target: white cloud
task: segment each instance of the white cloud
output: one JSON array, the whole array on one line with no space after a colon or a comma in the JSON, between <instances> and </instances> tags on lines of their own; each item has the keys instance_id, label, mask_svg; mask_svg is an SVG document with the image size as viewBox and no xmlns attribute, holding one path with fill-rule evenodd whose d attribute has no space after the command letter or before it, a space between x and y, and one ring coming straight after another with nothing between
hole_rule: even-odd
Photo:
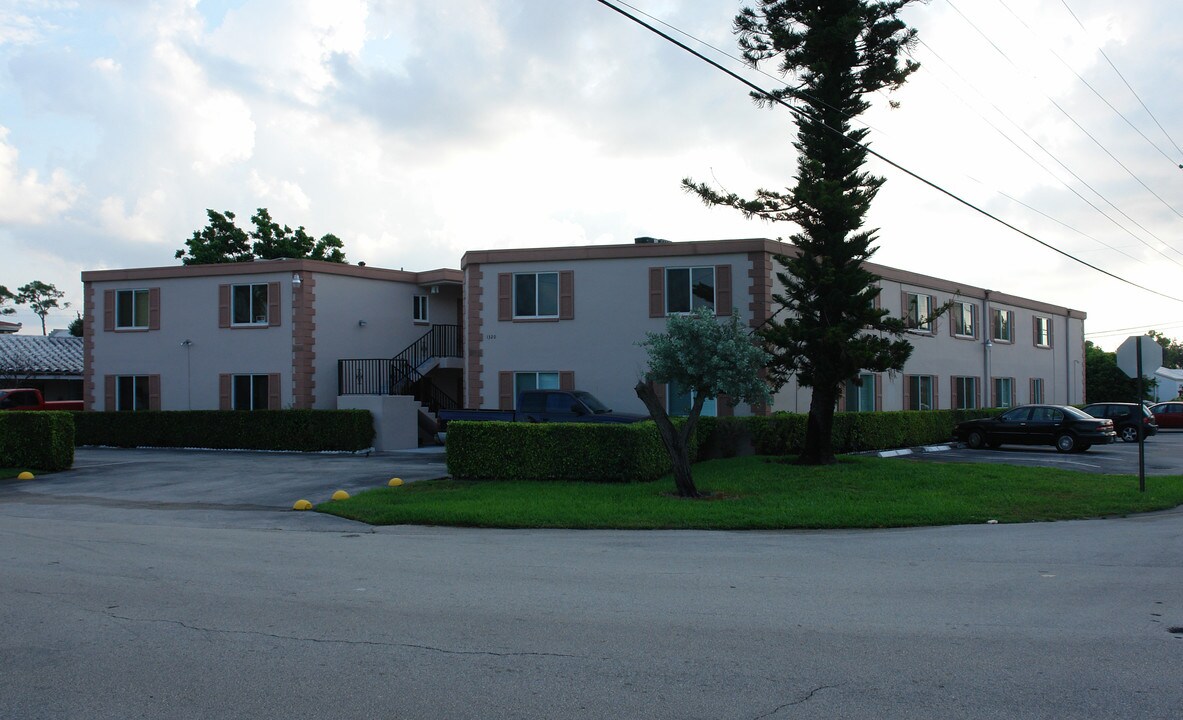
<instances>
[{"instance_id":1,"label":"white cloud","mask_svg":"<svg viewBox=\"0 0 1183 720\"><path fill-rule=\"evenodd\" d=\"M10 130L0 125L0 223L43 224L59 218L61 214L72 206L81 192L81 188L73 182L65 171L59 168L52 171L47 181L42 181L37 171L32 169L22 171L19 165L19 153L16 147L7 142Z\"/></svg>"}]
</instances>

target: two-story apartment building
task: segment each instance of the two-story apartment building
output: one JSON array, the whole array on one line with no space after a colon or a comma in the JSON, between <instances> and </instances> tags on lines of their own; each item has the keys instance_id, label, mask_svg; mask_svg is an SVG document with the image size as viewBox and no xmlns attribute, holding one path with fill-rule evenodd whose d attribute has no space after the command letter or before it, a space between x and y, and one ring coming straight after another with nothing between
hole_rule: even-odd
<instances>
[{"instance_id":1,"label":"two-story apartment building","mask_svg":"<svg viewBox=\"0 0 1183 720\"><path fill-rule=\"evenodd\" d=\"M796 253L792 245L765 239L750 239L671 243L642 238L630 245L475 251L462 257L466 315L465 403L471 407L511 407L519 390L539 386L572 385L592 392L616 410L644 412L632 389L646 368L645 350L637 345L648 332L662 332L667 316L709 306L720 316L736 311L747 326L757 328L779 310L772 297L781 290L775 256ZM912 320L911 342L915 349L902 373L868 373L847 388L839 410L886 410L1007 406L1028 402L1083 402L1083 312L869 263L869 268L881 277L880 306ZM807 412L811 390L790 382L776 394L772 408L731 407L726 403L707 403L706 413ZM662 388L669 410L688 408L690 394L677 388ZM931 317L949 302L946 313Z\"/></svg>"},{"instance_id":2,"label":"two-story apartment building","mask_svg":"<svg viewBox=\"0 0 1183 720\"><path fill-rule=\"evenodd\" d=\"M459 324L461 317L461 273L446 269L417 273L317 261L288 260L93 271L83 273L85 316L84 353L84 399L89 410L135 410L337 408L339 395L395 391L401 392L430 373L432 386L455 397L460 393ZM388 360L420 345L428 350L417 354L414 367L390 365ZM365 362L376 358L388 361L380 373Z\"/></svg>"}]
</instances>

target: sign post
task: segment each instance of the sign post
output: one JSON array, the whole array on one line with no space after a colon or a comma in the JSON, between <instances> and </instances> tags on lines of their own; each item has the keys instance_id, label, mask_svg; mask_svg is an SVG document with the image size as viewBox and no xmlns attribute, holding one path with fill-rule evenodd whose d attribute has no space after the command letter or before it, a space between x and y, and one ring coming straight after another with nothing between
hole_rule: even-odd
<instances>
[{"instance_id":1,"label":"sign post","mask_svg":"<svg viewBox=\"0 0 1183 720\"><path fill-rule=\"evenodd\" d=\"M1142 402L1144 395L1144 362L1149 361L1155 369L1162 366L1162 348L1151 336L1130 336L1117 349L1117 365L1128 376L1137 378L1137 392L1138 416L1137 420L1139 449L1139 491L1145 493L1145 457L1144 406Z\"/></svg>"}]
</instances>

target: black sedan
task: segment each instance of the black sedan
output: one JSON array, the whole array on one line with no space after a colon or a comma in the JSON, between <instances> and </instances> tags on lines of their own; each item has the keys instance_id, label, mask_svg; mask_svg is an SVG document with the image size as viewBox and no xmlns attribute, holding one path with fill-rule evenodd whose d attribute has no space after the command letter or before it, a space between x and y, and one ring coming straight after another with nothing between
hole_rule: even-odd
<instances>
[{"instance_id":1,"label":"black sedan","mask_svg":"<svg viewBox=\"0 0 1183 720\"><path fill-rule=\"evenodd\" d=\"M1083 452L1094 444L1114 443L1116 434L1112 420L1095 418L1073 407L1054 405L1025 405L1008 410L997 416L966 421L957 424L953 430L954 439L965 442L971 448L996 448L1003 444L1051 445L1061 452Z\"/></svg>"}]
</instances>

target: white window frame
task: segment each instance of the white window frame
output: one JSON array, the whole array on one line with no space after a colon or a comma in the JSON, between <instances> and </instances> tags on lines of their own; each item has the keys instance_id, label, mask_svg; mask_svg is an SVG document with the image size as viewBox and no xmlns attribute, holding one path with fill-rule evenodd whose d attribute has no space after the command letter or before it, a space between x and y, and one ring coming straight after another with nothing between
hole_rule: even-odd
<instances>
[{"instance_id":1,"label":"white window frame","mask_svg":"<svg viewBox=\"0 0 1183 720\"><path fill-rule=\"evenodd\" d=\"M561 380L559 371L515 371L513 375L514 380L513 407L517 409L518 398L524 390L549 389L560 389ZM523 387L522 380L530 376L534 380L532 385L528 387Z\"/></svg>"},{"instance_id":2,"label":"white window frame","mask_svg":"<svg viewBox=\"0 0 1183 720\"><path fill-rule=\"evenodd\" d=\"M930 410L935 409L935 403L936 377L931 375L908 375L906 380L908 384L909 404L918 406L914 408L910 407L903 408L907 410ZM924 392L924 383L927 379L927 396ZM916 381L916 388L911 387L912 381ZM923 407L925 403L926 399L928 407Z\"/></svg>"},{"instance_id":3,"label":"white window frame","mask_svg":"<svg viewBox=\"0 0 1183 720\"><path fill-rule=\"evenodd\" d=\"M511 300L514 319L558 319L560 309L560 279L558 271L545 271L541 272L521 273L512 273L512 293ZM519 278L533 277L533 298L534 314L519 314ZM553 277L554 287L554 313L541 313L539 288L540 280L543 276Z\"/></svg>"},{"instance_id":4,"label":"white window frame","mask_svg":"<svg viewBox=\"0 0 1183 720\"><path fill-rule=\"evenodd\" d=\"M1051 318L1043 316L1034 316L1034 335L1033 340L1035 347L1044 348L1048 348L1052 347L1051 328Z\"/></svg>"},{"instance_id":5,"label":"white window frame","mask_svg":"<svg viewBox=\"0 0 1183 720\"><path fill-rule=\"evenodd\" d=\"M429 323L429 306L428 295L413 295L413 322L420 323Z\"/></svg>"},{"instance_id":6,"label":"white window frame","mask_svg":"<svg viewBox=\"0 0 1183 720\"><path fill-rule=\"evenodd\" d=\"M115 381L115 411L145 411L150 409L150 377L146 375L117 375ZM123 407L123 387L126 382L130 382L130 391L132 403L132 407ZM142 391L142 407L140 402Z\"/></svg>"},{"instance_id":7,"label":"white window frame","mask_svg":"<svg viewBox=\"0 0 1183 720\"><path fill-rule=\"evenodd\" d=\"M968 409L978 409L979 385L979 378L975 376L953 376L954 387L953 397L951 400L951 405L953 410ZM964 386L968 380L969 388Z\"/></svg>"},{"instance_id":8,"label":"white window frame","mask_svg":"<svg viewBox=\"0 0 1183 720\"><path fill-rule=\"evenodd\" d=\"M992 342L1007 343L1014 343L1014 325L1015 319L1013 311L1003 309L991 308L991 328L990 330ZM1000 334L1001 322L999 322L1000 318L1005 318L1006 322L1007 335L1005 337Z\"/></svg>"},{"instance_id":9,"label":"white window frame","mask_svg":"<svg viewBox=\"0 0 1183 720\"><path fill-rule=\"evenodd\" d=\"M905 291L905 306L906 324L909 328L919 332L928 333L933 333L935 328L932 317L934 302L933 296L919 292ZM925 319L922 323L921 318Z\"/></svg>"},{"instance_id":10,"label":"white window frame","mask_svg":"<svg viewBox=\"0 0 1183 720\"><path fill-rule=\"evenodd\" d=\"M955 301L955 312L951 318L951 322L953 325L953 333L955 337L975 339L977 334L976 319L976 306L974 303L959 301ZM966 325L968 325L968 331L966 331Z\"/></svg>"},{"instance_id":11,"label":"white window frame","mask_svg":"<svg viewBox=\"0 0 1183 720\"><path fill-rule=\"evenodd\" d=\"M994 407L1003 408L1011 408L1017 406L1015 385L1013 379L1009 377L994 377L992 383L992 396ZM1006 392L1002 392L1005 386Z\"/></svg>"},{"instance_id":12,"label":"white window frame","mask_svg":"<svg viewBox=\"0 0 1183 720\"><path fill-rule=\"evenodd\" d=\"M665 313L667 316L688 314L702 307L707 307L714 313L717 307L718 293L716 270L715 266L690 266L688 267L665 267L663 273ZM686 290L689 301L688 307L684 309L671 307L671 286L681 283L677 281L671 281L670 272L680 273L686 272ZM710 300L696 298L694 291L694 277L697 272L709 272L712 296Z\"/></svg>"},{"instance_id":13,"label":"white window frame","mask_svg":"<svg viewBox=\"0 0 1183 720\"><path fill-rule=\"evenodd\" d=\"M149 330L151 310L150 290L146 288L140 289L132 289L114 290L115 306L114 310L116 330ZM131 324L121 324L121 316L120 309L126 302L131 302ZM137 312L139 304L137 301L141 294L144 299L143 317L136 317L140 314ZM123 297L130 298L126 301L120 302Z\"/></svg>"},{"instance_id":14,"label":"white window frame","mask_svg":"<svg viewBox=\"0 0 1183 720\"><path fill-rule=\"evenodd\" d=\"M231 284L230 289L230 311L231 325L241 327L250 326L269 325L270 288L268 283L249 283ZM237 321L238 295L238 290L243 287L250 288L247 292L249 303L247 314L249 320L245 322ZM255 288L263 287L262 309L256 307Z\"/></svg>"},{"instance_id":15,"label":"white window frame","mask_svg":"<svg viewBox=\"0 0 1183 720\"><path fill-rule=\"evenodd\" d=\"M270 387L270 374L262 373L249 374L248 373L231 374L231 409L249 411L269 409ZM250 378L249 383L250 388L248 394L249 396L246 403L247 407L239 407L239 384L240 378ZM257 393L255 385L261 380L264 384L263 407L257 407L255 401Z\"/></svg>"},{"instance_id":16,"label":"white window frame","mask_svg":"<svg viewBox=\"0 0 1183 720\"><path fill-rule=\"evenodd\" d=\"M668 414L676 417L684 415L674 413L675 399L680 399L688 395L688 402L686 403L687 411L692 408L696 398L696 392L692 389L688 389L684 392L680 392L681 389L676 384L671 382L666 385L666 406ZM717 398L709 398L704 401L703 407L700 413L700 417L712 417L717 416Z\"/></svg>"},{"instance_id":17,"label":"white window frame","mask_svg":"<svg viewBox=\"0 0 1183 720\"><path fill-rule=\"evenodd\" d=\"M842 412L872 412L876 410L876 397L878 393L877 383L878 379L875 374L862 372L858 377L863 381L861 386L855 384L853 380L847 380L842 406ZM856 396L855 409L850 410L851 398L850 391L853 387L857 391ZM864 394L870 392L870 407L863 407Z\"/></svg>"}]
</instances>

